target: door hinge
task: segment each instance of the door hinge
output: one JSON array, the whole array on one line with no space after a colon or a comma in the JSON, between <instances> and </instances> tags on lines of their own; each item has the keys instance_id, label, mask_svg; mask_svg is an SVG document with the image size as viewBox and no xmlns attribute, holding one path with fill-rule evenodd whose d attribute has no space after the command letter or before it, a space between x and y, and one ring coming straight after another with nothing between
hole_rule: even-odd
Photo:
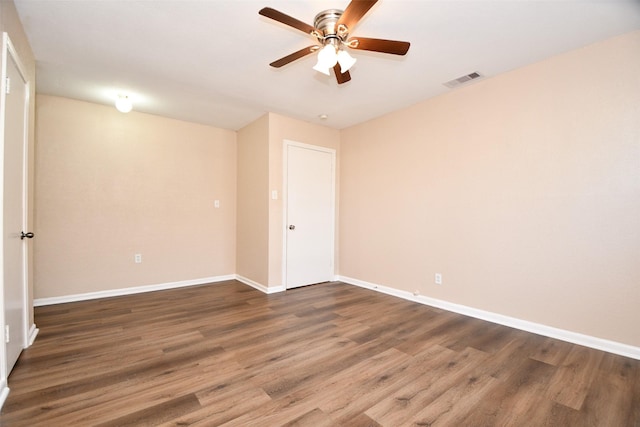
<instances>
[{"instance_id":1,"label":"door hinge","mask_svg":"<svg viewBox=\"0 0 640 427\"><path fill-rule=\"evenodd\" d=\"M9 77L6 78L6 83L5 90L6 94L10 94L11 86L11 81Z\"/></svg>"},{"instance_id":2,"label":"door hinge","mask_svg":"<svg viewBox=\"0 0 640 427\"><path fill-rule=\"evenodd\" d=\"M9 325L5 325L5 343L9 343L10 341L10 327Z\"/></svg>"}]
</instances>

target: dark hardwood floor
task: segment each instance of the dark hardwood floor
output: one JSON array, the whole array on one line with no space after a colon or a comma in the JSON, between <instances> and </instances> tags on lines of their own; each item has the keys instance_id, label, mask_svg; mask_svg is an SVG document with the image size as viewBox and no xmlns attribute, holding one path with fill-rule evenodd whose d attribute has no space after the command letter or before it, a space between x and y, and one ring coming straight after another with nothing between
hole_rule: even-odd
<instances>
[{"instance_id":1,"label":"dark hardwood floor","mask_svg":"<svg viewBox=\"0 0 640 427\"><path fill-rule=\"evenodd\" d=\"M1 426L326 426L598 426L609 427L640 426L640 362L429 307L340 283L329 283L267 295L234 281L217 284L37 308L35 314L40 333L33 346L24 351L8 381L11 391L0 416Z\"/></svg>"}]
</instances>

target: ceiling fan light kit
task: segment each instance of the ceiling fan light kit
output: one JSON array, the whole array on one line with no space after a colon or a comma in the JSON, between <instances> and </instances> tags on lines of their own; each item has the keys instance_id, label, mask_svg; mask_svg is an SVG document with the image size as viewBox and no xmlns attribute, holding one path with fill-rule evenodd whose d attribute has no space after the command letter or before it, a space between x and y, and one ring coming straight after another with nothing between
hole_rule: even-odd
<instances>
[{"instance_id":1,"label":"ceiling fan light kit","mask_svg":"<svg viewBox=\"0 0 640 427\"><path fill-rule=\"evenodd\" d=\"M401 41L367 38L349 38L349 32L378 0L352 0L344 11L337 9L328 9L317 14L314 20L314 27L274 9L266 7L260 10L259 14L304 32L315 38L318 44L304 48L271 63L272 67L278 68L312 53L318 52L317 62L313 69L326 75L330 75L329 69L333 68L338 84L344 83L351 80L349 71L356 61L347 51L346 48L363 50L400 55L406 55L411 43Z\"/></svg>"},{"instance_id":2,"label":"ceiling fan light kit","mask_svg":"<svg viewBox=\"0 0 640 427\"><path fill-rule=\"evenodd\" d=\"M329 70L339 63L340 67L341 73L345 73L355 64L356 60L348 52L337 47L335 43L330 41L319 51L317 64L312 68L326 75L330 75Z\"/></svg>"}]
</instances>

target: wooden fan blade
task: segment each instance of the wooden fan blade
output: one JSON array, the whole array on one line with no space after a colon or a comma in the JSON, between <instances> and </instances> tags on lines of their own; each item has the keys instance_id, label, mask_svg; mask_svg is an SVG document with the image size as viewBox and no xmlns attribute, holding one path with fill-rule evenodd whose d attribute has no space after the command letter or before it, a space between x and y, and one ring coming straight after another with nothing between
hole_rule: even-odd
<instances>
[{"instance_id":1,"label":"wooden fan blade","mask_svg":"<svg viewBox=\"0 0 640 427\"><path fill-rule=\"evenodd\" d=\"M352 0L351 2L344 11L337 23L337 25L344 25L351 30L360 20L377 1L378 0Z\"/></svg>"},{"instance_id":2,"label":"wooden fan blade","mask_svg":"<svg viewBox=\"0 0 640 427\"><path fill-rule=\"evenodd\" d=\"M314 52L317 50L318 46L312 45L299 50L295 52L277 60L269 64L271 67L279 68L289 63L301 58Z\"/></svg>"},{"instance_id":3,"label":"wooden fan blade","mask_svg":"<svg viewBox=\"0 0 640 427\"><path fill-rule=\"evenodd\" d=\"M265 7L259 11L259 14L266 17L277 21L306 33L311 34L315 29L314 27L296 19L292 17L269 7Z\"/></svg>"},{"instance_id":4,"label":"wooden fan blade","mask_svg":"<svg viewBox=\"0 0 640 427\"><path fill-rule=\"evenodd\" d=\"M409 42L390 40L370 38L356 37L348 41L350 47L354 49L365 50L385 53L399 55L405 55L409 49L410 45ZM355 41L358 43L351 43Z\"/></svg>"},{"instance_id":5,"label":"wooden fan blade","mask_svg":"<svg viewBox=\"0 0 640 427\"><path fill-rule=\"evenodd\" d=\"M340 64L336 64L333 69L335 73L338 84L342 84L347 82L351 80L350 73L347 71L344 73L341 72Z\"/></svg>"}]
</instances>

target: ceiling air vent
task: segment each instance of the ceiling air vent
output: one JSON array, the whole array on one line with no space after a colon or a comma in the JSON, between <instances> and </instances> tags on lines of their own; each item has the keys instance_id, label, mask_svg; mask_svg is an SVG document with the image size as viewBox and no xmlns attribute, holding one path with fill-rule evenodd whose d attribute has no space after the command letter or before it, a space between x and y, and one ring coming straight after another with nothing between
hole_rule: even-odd
<instances>
[{"instance_id":1,"label":"ceiling air vent","mask_svg":"<svg viewBox=\"0 0 640 427\"><path fill-rule=\"evenodd\" d=\"M459 86L470 81L483 77L479 72L474 72L444 83L444 85L450 88L454 88Z\"/></svg>"}]
</instances>

